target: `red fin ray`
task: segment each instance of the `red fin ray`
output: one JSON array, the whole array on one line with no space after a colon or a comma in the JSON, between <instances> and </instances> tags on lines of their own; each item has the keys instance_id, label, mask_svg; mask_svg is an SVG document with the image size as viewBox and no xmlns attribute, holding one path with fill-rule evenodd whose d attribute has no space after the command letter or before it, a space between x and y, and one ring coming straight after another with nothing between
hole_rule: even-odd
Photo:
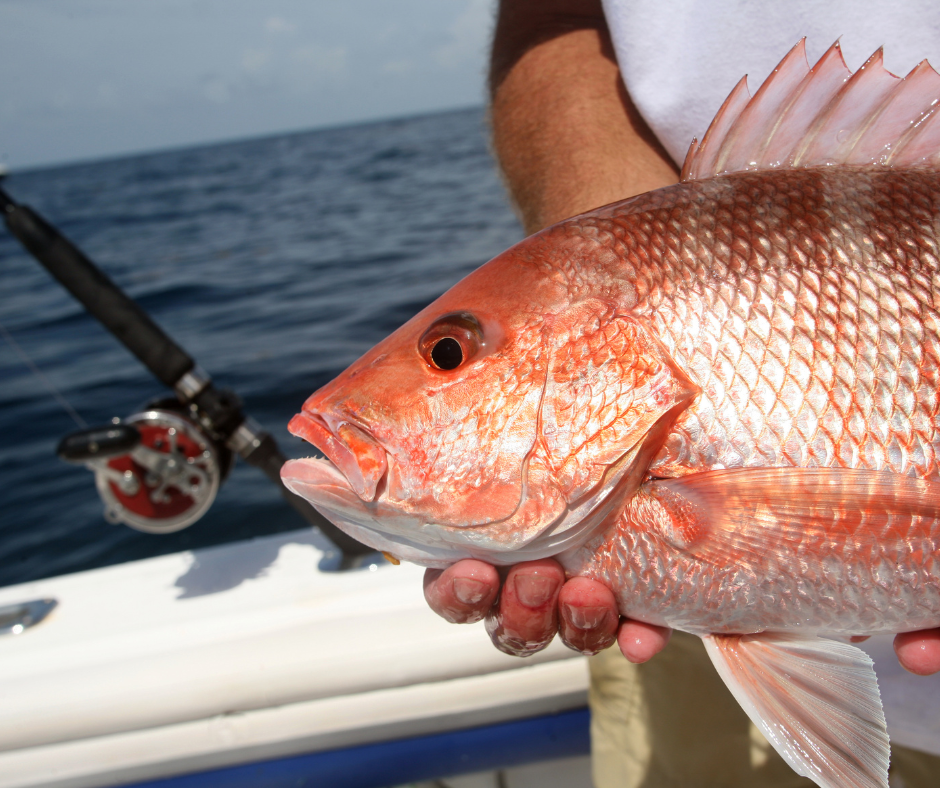
<instances>
[{"instance_id":1,"label":"red fin ray","mask_svg":"<svg viewBox=\"0 0 940 788\"><path fill-rule=\"evenodd\" d=\"M715 164L719 171L737 171L757 166L760 156L810 70L806 59L803 39L793 48L764 82L742 111L723 143Z\"/></svg>"},{"instance_id":2,"label":"red fin ray","mask_svg":"<svg viewBox=\"0 0 940 788\"><path fill-rule=\"evenodd\" d=\"M785 110L783 116L758 161L762 167L778 167L787 164L795 149L805 140L814 121L852 74L845 63L838 40L829 49L805 77L789 107Z\"/></svg>"},{"instance_id":3,"label":"red fin ray","mask_svg":"<svg viewBox=\"0 0 940 788\"><path fill-rule=\"evenodd\" d=\"M885 552L908 550L912 541L934 541L940 534L940 482L927 481L887 472L823 468L748 468L705 472L647 484L645 489L660 501L674 520L667 528L675 529L687 520L695 527L663 534L677 547L699 558L720 565L746 565L759 572L764 566L791 563L797 551L804 562L825 554L831 544L849 542L860 548L876 544ZM687 532L696 535L691 539L674 537Z\"/></svg>"},{"instance_id":4,"label":"red fin ray","mask_svg":"<svg viewBox=\"0 0 940 788\"><path fill-rule=\"evenodd\" d=\"M749 101L750 97L746 76L740 79L719 110L700 144L693 141L684 163L681 177L682 181L695 180L711 176L715 169L715 163L725 136Z\"/></svg>"},{"instance_id":5,"label":"red fin ray","mask_svg":"<svg viewBox=\"0 0 940 788\"><path fill-rule=\"evenodd\" d=\"M887 95L880 112L861 136L846 160L850 164L884 163L907 131L920 119L924 111L924 96L940 96L940 76L925 59Z\"/></svg>"},{"instance_id":6,"label":"red fin ray","mask_svg":"<svg viewBox=\"0 0 940 788\"><path fill-rule=\"evenodd\" d=\"M885 69L880 49L853 75L845 64L837 41L809 71L806 62L802 39L785 57L752 98L748 98L746 78L735 87L712 122L701 144L692 144L682 169L682 181L702 179L725 173L786 167L803 168L831 165L876 165L900 167L940 163L940 121L934 120L940 93L940 75L924 60L902 80Z\"/></svg>"},{"instance_id":7,"label":"red fin ray","mask_svg":"<svg viewBox=\"0 0 940 788\"><path fill-rule=\"evenodd\" d=\"M901 80L883 67L883 52L880 48L866 62L839 90L816 120L806 139L792 159L792 166L799 167L846 163L859 138L880 113L890 94Z\"/></svg>"},{"instance_id":8,"label":"red fin ray","mask_svg":"<svg viewBox=\"0 0 940 788\"><path fill-rule=\"evenodd\" d=\"M704 638L706 648L718 672L750 718L792 768L824 788L888 788L889 742L872 659L857 647L827 639L764 632L757 635L711 636Z\"/></svg>"},{"instance_id":9,"label":"red fin ray","mask_svg":"<svg viewBox=\"0 0 940 788\"><path fill-rule=\"evenodd\" d=\"M936 163L940 149L940 101L909 128L888 158L886 163L892 166L910 166L929 163Z\"/></svg>"}]
</instances>

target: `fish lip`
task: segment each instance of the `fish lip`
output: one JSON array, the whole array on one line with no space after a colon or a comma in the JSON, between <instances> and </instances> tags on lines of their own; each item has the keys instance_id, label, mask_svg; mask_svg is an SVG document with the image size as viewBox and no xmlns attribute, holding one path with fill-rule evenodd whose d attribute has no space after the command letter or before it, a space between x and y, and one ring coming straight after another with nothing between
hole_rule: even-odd
<instances>
[{"instance_id":1,"label":"fish lip","mask_svg":"<svg viewBox=\"0 0 940 788\"><path fill-rule=\"evenodd\" d=\"M386 451L367 429L347 418L304 410L292 418L288 425L289 432L307 441L320 450L339 472L343 474L354 492L365 502L375 501L377 491L387 472L388 466Z\"/></svg>"}]
</instances>

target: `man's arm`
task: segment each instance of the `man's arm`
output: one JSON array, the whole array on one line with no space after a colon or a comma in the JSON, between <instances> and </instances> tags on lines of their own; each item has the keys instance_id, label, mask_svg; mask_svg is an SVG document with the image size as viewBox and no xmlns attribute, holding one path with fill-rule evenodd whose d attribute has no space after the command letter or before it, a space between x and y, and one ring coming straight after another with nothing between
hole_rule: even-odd
<instances>
[{"instance_id":1,"label":"man's arm","mask_svg":"<svg viewBox=\"0 0 940 788\"><path fill-rule=\"evenodd\" d=\"M491 59L490 92L494 151L525 228L530 233L578 213L678 181L678 170L634 108L623 86L599 0L504 0L500 6Z\"/></svg>"}]
</instances>

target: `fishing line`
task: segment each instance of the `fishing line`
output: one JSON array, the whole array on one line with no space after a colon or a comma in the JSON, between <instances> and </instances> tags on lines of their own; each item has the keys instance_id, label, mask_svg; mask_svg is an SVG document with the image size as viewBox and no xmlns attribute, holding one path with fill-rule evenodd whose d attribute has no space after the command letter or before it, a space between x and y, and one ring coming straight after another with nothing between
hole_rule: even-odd
<instances>
[{"instance_id":1,"label":"fishing line","mask_svg":"<svg viewBox=\"0 0 940 788\"><path fill-rule=\"evenodd\" d=\"M29 357L0 321L0 333L20 359L34 374L81 429L87 429L88 425L68 401L47 377Z\"/></svg>"}]
</instances>

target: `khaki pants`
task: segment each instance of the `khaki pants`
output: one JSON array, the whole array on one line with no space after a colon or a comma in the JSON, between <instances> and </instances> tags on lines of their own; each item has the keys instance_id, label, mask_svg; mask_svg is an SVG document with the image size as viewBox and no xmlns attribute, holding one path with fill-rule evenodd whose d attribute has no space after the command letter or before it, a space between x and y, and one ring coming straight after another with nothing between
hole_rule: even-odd
<instances>
[{"instance_id":1,"label":"khaki pants","mask_svg":"<svg viewBox=\"0 0 940 788\"><path fill-rule=\"evenodd\" d=\"M590 660L591 680L590 694L593 779L596 788L816 788L810 780L797 776L747 718L714 669L699 638L676 631L665 651L644 665L631 665L614 646ZM890 782L891 788L938 788L940 784L940 758L901 747L892 747Z\"/></svg>"}]
</instances>

